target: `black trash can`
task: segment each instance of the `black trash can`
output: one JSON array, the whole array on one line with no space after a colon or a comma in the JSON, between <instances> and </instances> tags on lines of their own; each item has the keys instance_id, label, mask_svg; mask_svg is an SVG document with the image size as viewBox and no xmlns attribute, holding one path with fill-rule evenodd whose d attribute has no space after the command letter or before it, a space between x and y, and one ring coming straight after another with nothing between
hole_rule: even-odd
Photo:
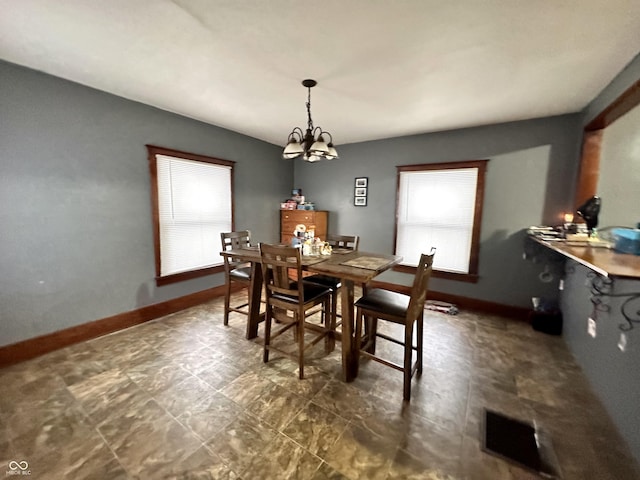
<instances>
[{"instance_id":1,"label":"black trash can","mask_svg":"<svg viewBox=\"0 0 640 480\"><path fill-rule=\"evenodd\" d=\"M532 311L529 312L529 321L534 330L553 335L561 335L562 331L563 321L562 313L556 302L533 297L532 302L534 307Z\"/></svg>"}]
</instances>

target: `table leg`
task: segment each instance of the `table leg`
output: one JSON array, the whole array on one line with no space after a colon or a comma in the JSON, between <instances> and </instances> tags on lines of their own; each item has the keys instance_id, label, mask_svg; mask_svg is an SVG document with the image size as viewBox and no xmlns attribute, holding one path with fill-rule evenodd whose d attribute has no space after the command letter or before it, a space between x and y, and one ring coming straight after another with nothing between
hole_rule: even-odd
<instances>
[{"instance_id":1,"label":"table leg","mask_svg":"<svg viewBox=\"0 0 640 480\"><path fill-rule=\"evenodd\" d=\"M258 326L263 316L260 312L261 302L261 297L263 281L261 264L258 262L252 262L251 267L251 281L249 289L249 300L248 313L249 311L246 333L246 339L252 339L258 336Z\"/></svg>"},{"instance_id":2,"label":"table leg","mask_svg":"<svg viewBox=\"0 0 640 480\"><path fill-rule=\"evenodd\" d=\"M342 355L343 377L346 382L350 382L354 380L358 372L358 366L359 354L355 351L354 322L354 282L350 280L343 280L341 291L342 333Z\"/></svg>"}]
</instances>

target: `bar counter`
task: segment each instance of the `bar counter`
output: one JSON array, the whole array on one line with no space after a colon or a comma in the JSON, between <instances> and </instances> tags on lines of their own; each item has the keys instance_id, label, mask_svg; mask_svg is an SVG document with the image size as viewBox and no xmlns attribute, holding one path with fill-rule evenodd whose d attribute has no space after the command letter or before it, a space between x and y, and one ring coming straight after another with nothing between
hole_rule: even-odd
<instances>
[{"instance_id":1,"label":"bar counter","mask_svg":"<svg viewBox=\"0 0 640 480\"><path fill-rule=\"evenodd\" d=\"M587 245L581 245L576 242L572 242L564 240L544 240L534 236L529 236L535 241L546 247L563 255L591 269L601 275L608 277L617 277L631 279L640 279L640 256L636 255L621 253L609 248L599 246L595 247Z\"/></svg>"}]
</instances>

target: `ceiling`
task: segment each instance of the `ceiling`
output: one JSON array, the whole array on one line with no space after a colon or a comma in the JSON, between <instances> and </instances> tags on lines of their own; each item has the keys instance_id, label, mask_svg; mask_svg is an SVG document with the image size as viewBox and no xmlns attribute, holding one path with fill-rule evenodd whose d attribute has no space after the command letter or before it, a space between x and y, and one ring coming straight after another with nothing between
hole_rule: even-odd
<instances>
[{"instance_id":1,"label":"ceiling","mask_svg":"<svg viewBox=\"0 0 640 480\"><path fill-rule=\"evenodd\" d=\"M454 0L325 0L313 2L302 0L0 0L0 58L5 60L283 146L293 126L306 127L306 90L300 82L309 77L319 82L311 92L313 122L331 132L336 145L362 141L577 112L586 106L640 51L640 2L636 0Z\"/></svg>"}]
</instances>

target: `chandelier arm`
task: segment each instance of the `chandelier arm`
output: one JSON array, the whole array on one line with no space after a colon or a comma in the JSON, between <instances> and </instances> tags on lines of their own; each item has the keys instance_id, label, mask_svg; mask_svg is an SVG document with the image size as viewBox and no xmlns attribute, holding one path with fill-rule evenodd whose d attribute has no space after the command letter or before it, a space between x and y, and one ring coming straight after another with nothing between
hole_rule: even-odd
<instances>
[{"instance_id":1,"label":"chandelier arm","mask_svg":"<svg viewBox=\"0 0 640 480\"><path fill-rule=\"evenodd\" d=\"M303 140L304 136L304 134L300 127L294 127L294 128L291 132L288 137L288 142L292 140L292 139L295 140L299 143ZM295 138L297 134L298 138Z\"/></svg>"}]
</instances>

